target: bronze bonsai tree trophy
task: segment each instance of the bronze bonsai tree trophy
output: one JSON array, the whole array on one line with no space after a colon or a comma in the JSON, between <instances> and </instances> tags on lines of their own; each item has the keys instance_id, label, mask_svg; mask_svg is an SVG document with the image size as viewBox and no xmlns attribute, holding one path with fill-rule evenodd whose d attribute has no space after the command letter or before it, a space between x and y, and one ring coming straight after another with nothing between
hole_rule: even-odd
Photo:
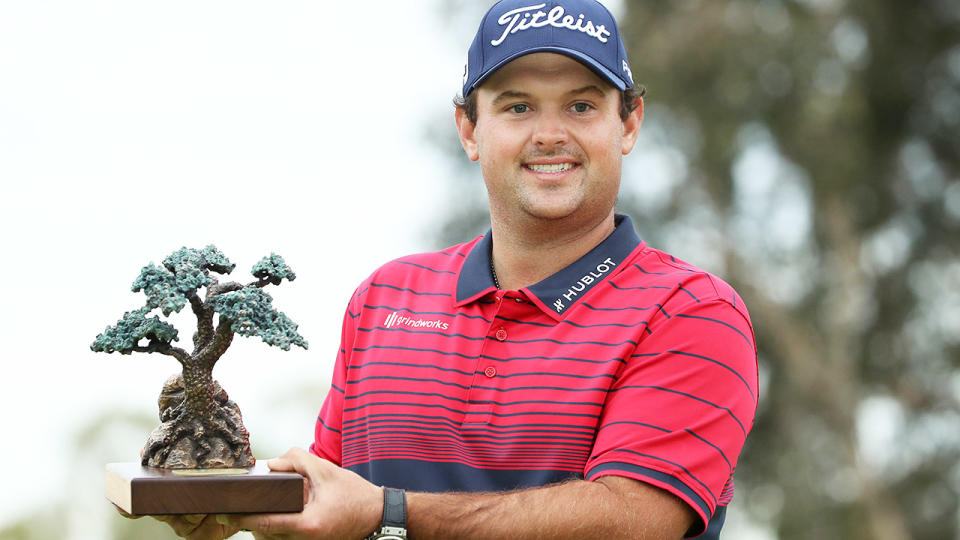
<instances>
[{"instance_id":1,"label":"bronze bonsai tree trophy","mask_svg":"<svg viewBox=\"0 0 960 540\"><path fill-rule=\"evenodd\" d=\"M97 336L90 349L98 352L157 353L174 357L182 365L182 372L167 379L158 401L161 424L150 435L142 451L140 467L135 469L126 464L108 464L107 489L109 499L131 514L172 513L288 511L257 500L237 505L233 492L244 492L252 499L250 480L263 477L276 488L277 476L263 470L254 471L255 461L239 409L212 376L213 367L230 345L235 334L260 337L265 343L288 351L293 344L306 349L308 345L291 319L272 307L272 297L262 289L297 277L281 257L272 253L253 266L252 273L256 280L247 284L220 281L215 274L230 274L235 267L213 244L201 249L181 248L164 259L161 266L148 264L133 283L132 292L145 292L146 306L125 313L121 319ZM165 317L180 311L189 303L197 321L192 353L172 344L179 340L177 328L149 313L158 308ZM139 484L157 486L167 483L173 495L158 492L137 497L138 479L149 479ZM295 498L302 504L302 478L287 474L297 480ZM215 477L215 483L182 479ZM208 503L225 495L227 502ZM136 503L151 503L161 499L160 506Z\"/></svg>"}]
</instances>

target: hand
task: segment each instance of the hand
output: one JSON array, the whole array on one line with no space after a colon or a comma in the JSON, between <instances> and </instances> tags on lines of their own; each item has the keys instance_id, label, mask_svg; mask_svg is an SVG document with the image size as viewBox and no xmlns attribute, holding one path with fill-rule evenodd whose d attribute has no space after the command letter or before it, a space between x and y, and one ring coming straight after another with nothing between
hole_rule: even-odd
<instances>
[{"instance_id":1,"label":"hand","mask_svg":"<svg viewBox=\"0 0 960 540\"><path fill-rule=\"evenodd\" d=\"M294 448L281 457L267 462L271 470L287 472L295 471L306 478L304 510L300 513L235 515L217 515L217 522L233 530L241 529L253 531L257 540L288 539L327 539L364 538L377 528L382 517L383 497L382 490L351 471L346 470L301 449Z\"/></svg>"},{"instance_id":2,"label":"hand","mask_svg":"<svg viewBox=\"0 0 960 540\"><path fill-rule=\"evenodd\" d=\"M223 525L217 522L214 516L199 514L190 515L164 515L150 516L155 519L167 523L178 536L191 540L221 540L229 537L236 533L239 529ZM132 515L115 505L118 512L124 517L130 519L138 519L144 516Z\"/></svg>"},{"instance_id":3,"label":"hand","mask_svg":"<svg viewBox=\"0 0 960 540\"><path fill-rule=\"evenodd\" d=\"M188 540L223 540L237 533L240 529L219 523L213 515L194 514L190 515L168 515L150 516L155 519L167 523L177 535Z\"/></svg>"}]
</instances>

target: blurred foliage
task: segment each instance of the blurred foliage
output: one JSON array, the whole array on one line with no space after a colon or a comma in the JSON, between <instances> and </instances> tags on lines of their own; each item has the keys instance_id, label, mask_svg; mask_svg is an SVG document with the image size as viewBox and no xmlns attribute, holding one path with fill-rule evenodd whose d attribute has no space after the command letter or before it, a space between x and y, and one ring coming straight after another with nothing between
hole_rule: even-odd
<instances>
[{"instance_id":1,"label":"blurred foliage","mask_svg":"<svg viewBox=\"0 0 960 540\"><path fill-rule=\"evenodd\" d=\"M9 540L47 540L53 538L61 538L65 537L63 524L57 519L62 512L62 507L58 506L37 513L0 529L0 539Z\"/></svg>"},{"instance_id":2,"label":"blurred foliage","mask_svg":"<svg viewBox=\"0 0 960 540\"><path fill-rule=\"evenodd\" d=\"M636 79L648 89L643 135L625 165L619 210L632 215L644 240L724 277L739 290L750 308L760 348L762 399L756 424L738 466L736 506L761 528L782 539L817 538L874 539L957 538L960 491L960 197L960 4L954 0L883 2L863 0L623 0L619 17ZM465 197L470 190L482 194L478 168L464 159L448 121L427 136L450 151L458 179L456 213L448 217L437 239L438 246L458 242L484 232L488 226L484 196ZM479 19L478 9L454 0L445 5Z\"/></svg>"},{"instance_id":3,"label":"blurred foliage","mask_svg":"<svg viewBox=\"0 0 960 540\"><path fill-rule=\"evenodd\" d=\"M122 518L104 496L104 467L107 462L118 461L117 452L126 447L134 453L158 421L155 417L115 410L108 410L93 418L87 423L79 427L69 448L70 466L58 491L52 492L42 508L24 514L15 521L0 528L0 540L95 539L137 539L141 540L168 539L172 536L168 525L149 519L130 520Z\"/></svg>"}]
</instances>

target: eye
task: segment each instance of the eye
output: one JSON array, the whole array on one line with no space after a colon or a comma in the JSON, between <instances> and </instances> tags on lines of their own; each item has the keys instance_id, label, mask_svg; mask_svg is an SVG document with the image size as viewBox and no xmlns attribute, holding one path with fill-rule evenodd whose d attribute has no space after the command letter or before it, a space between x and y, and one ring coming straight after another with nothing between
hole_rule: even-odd
<instances>
[{"instance_id":1,"label":"eye","mask_svg":"<svg viewBox=\"0 0 960 540\"><path fill-rule=\"evenodd\" d=\"M529 107L524 104L515 104L510 107L510 111L516 114L521 114L525 113L529 111Z\"/></svg>"},{"instance_id":2,"label":"eye","mask_svg":"<svg viewBox=\"0 0 960 540\"><path fill-rule=\"evenodd\" d=\"M587 103L580 102L573 105L572 109L578 113L585 113L589 111L592 107Z\"/></svg>"}]
</instances>

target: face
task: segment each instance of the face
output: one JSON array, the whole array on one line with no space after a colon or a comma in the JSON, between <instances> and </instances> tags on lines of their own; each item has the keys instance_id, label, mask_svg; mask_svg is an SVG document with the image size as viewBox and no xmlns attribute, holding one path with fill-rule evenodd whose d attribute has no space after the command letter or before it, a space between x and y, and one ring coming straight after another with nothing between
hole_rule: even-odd
<instances>
[{"instance_id":1,"label":"face","mask_svg":"<svg viewBox=\"0 0 960 540\"><path fill-rule=\"evenodd\" d=\"M462 144L470 160L479 161L490 199L492 219L518 224L562 220L595 224L612 216L620 178L622 157L632 149L642 117L642 105L626 121L620 118L620 92L577 61L564 55L549 53L533 53L510 62L492 75L477 89L477 122L473 125L458 108L457 122Z\"/></svg>"}]
</instances>

